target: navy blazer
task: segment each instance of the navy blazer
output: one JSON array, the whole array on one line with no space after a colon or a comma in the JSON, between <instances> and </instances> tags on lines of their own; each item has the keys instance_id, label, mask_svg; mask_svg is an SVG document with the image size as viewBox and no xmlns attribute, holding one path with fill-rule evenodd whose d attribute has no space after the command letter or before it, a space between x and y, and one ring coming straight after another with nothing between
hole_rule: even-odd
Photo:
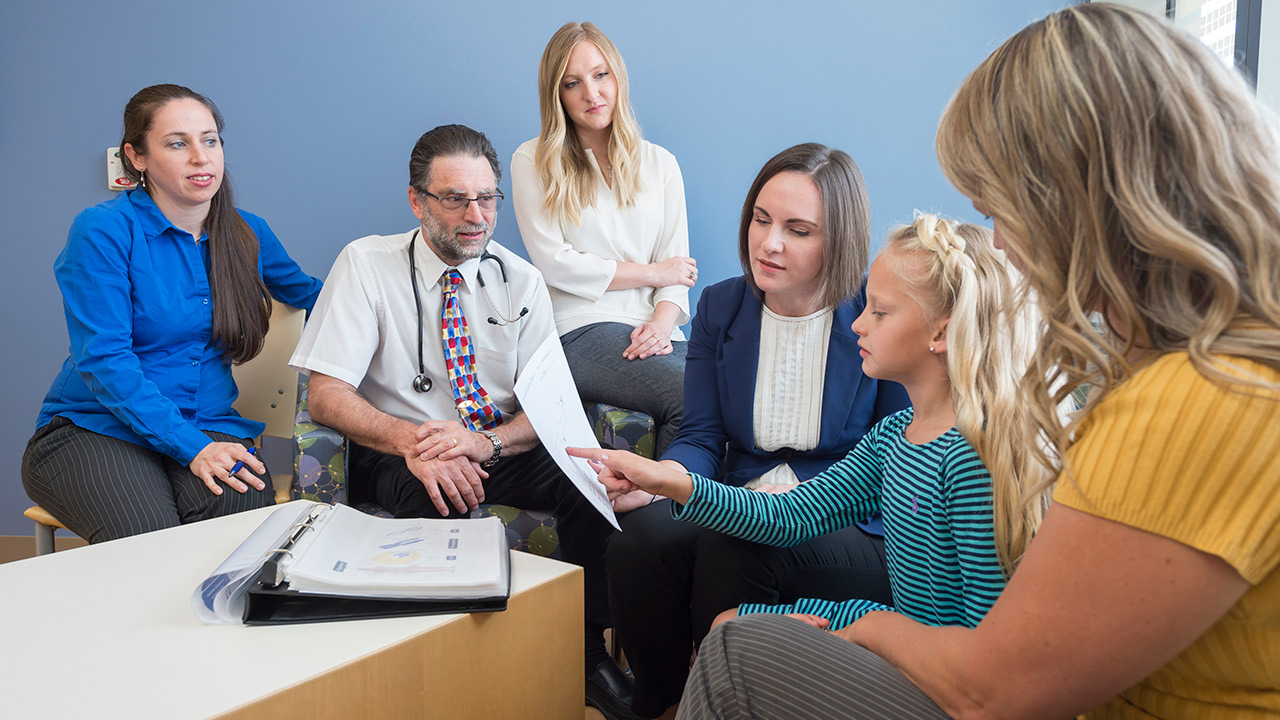
<instances>
[{"instance_id":1,"label":"navy blazer","mask_svg":"<svg viewBox=\"0 0 1280 720\"><path fill-rule=\"evenodd\" d=\"M835 309L827 358L818 446L808 451L784 449L769 453L755 446L753 426L754 395L759 356L762 303L742 276L707 287L699 299L687 350L684 392L684 414L681 427L661 458L680 462L688 471L738 487L786 461L800 480L809 480L845 456L877 421L909 406L909 398L900 384L876 380L863 374L857 339L850 326L866 306L864 291Z\"/></svg>"}]
</instances>

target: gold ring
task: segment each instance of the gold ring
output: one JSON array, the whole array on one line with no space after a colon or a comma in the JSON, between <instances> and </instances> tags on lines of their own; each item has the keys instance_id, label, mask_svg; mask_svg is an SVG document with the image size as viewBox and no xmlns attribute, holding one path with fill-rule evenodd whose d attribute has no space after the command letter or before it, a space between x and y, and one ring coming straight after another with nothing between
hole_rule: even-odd
<instances>
[{"instance_id":1,"label":"gold ring","mask_svg":"<svg viewBox=\"0 0 1280 720\"><path fill-rule=\"evenodd\" d=\"M458 442L457 438L451 438L452 444L455 448L458 444Z\"/></svg>"}]
</instances>

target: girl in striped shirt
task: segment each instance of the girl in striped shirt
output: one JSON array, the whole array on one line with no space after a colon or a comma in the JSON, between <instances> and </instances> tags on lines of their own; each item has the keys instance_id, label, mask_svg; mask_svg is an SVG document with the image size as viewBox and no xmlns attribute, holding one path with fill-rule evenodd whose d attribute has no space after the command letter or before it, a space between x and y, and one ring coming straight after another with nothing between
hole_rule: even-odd
<instances>
[{"instance_id":1,"label":"girl in striped shirt","mask_svg":"<svg viewBox=\"0 0 1280 720\"><path fill-rule=\"evenodd\" d=\"M888 566L895 608L857 599L840 602L805 598L788 605L743 605L720 616L761 612L789 614L821 628L838 629L870 611L893 609L925 624L975 627L997 598L1034 533L1045 505L1040 497L1023 502L1024 492L1042 478L1027 449L1013 442L1028 411L1016 402L1016 390L1030 359L1033 321L1026 311L1010 314L1016 277L994 248L991 230L922 214L910 225L895 230L869 271L866 309L854 323L866 375L903 384L914 406L882 420L844 459L810 481L782 494L748 491L677 471L631 454L570 449L570 454L588 458L613 496L639 488L674 499L679 518L752 541L786 546L837 530L878 512L883 513Z\"/></svg>"}]
</instances>

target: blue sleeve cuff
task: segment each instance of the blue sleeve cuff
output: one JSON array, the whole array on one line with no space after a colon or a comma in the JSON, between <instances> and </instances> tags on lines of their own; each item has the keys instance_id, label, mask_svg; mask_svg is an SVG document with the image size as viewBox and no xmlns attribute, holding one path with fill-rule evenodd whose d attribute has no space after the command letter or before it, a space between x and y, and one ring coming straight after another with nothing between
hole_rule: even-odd
<instances>
[{"instance_id":1,"label":"blue sleeve cuff","mask_svg":"<svg viewBox=\"0 0 1280 720\"><path fill-rule=\"evenodd\" d=\"M190 424L184 424L177 428L164 439L163 446L158 449L184 465L189 465L199 452L212 442L211 438L202 431Z\"/></svg>"}]
</instances>

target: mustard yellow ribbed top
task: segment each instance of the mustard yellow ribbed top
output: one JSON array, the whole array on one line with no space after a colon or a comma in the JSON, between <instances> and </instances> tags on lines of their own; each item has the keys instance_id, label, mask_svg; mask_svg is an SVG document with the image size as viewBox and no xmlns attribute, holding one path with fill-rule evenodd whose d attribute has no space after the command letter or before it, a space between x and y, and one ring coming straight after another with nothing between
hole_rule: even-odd
<instances>
[{"instance_id":1,"label":"mustard yellow ribbed top","mask_svg":"<svg viewBox=\"0 0 1280 720\"><path fill-rule=\"evenodd\" d=\"M1113 391L1083 422L1067 455L1076 482L1061 477L1054 492L1054 502L1160 535L1222 558L1252 585L1236 605L1187 649L1149 677L1086 716L1092 720L1118 718L1276 718L1280 713L1280 397L1241 386L1236 392L1209 381L1195 370L1185 352L1161 356ZM1280 382L1280 373L1238 357L1223 360L1271 382Z\"/></svg>"}]
</instances>

